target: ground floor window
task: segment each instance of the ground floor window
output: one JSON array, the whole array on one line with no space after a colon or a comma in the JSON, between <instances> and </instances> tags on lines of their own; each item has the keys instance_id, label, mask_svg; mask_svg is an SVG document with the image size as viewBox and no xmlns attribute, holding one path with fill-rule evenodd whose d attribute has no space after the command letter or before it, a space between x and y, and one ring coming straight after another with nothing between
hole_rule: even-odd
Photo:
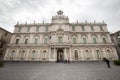
<instances>
[{"instance_id":1,"label":"ground floor window","mask_svg":"<svg viewBox=\"0 0 120 80\"><path fill-rule=\"evenodd\" d=\"M109 59L112 59L112 55L110 54L112 54L110 50L107 50L107 54Z\"/></svg>"},{"instance_id":2,"label":"ground floor window","mask_svg":"<svg viewBox=\"0 0 120 80\"><path fill-rule=\"evenodd\" d=\"M76 50L75 49L74 54L75 60L78 60L78 51Z\"/></svg>"},{"instance_id":3,"label":"ground floor window","mask_svg":"<svg viewBox=\"0 0 120 80\"><path fill-rule=\"evenodd\" d=\"M47 54L46 50L44 50L42 56L42 60L46 60L46 52Z\"/></svg>"},{"instance_id":4,"label":"ground floor window","mask_svg":"<svg viewBox=\"0 0 120 80\"><path fill-rule=\"evenodd\" d=\"M14 50L11 52L10 59L14 59L15 55L15 50Z\"/></svg>"}]
</instances>

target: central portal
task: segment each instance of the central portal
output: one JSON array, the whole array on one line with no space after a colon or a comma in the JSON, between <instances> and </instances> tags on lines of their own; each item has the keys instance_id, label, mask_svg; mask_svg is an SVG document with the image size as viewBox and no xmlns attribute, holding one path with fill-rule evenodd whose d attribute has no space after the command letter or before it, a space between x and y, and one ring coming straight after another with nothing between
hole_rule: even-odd
<instances>
[{"instance_id":1,"label":"central portal","mask_svg":"<svg viewBox=\"0 0 120 80\"><path fill-rule=\"evenodd\" d=\"M64 60L64 54L63 49L57 49L57 62L63 62Z\"/></svg>"}]
</instances>

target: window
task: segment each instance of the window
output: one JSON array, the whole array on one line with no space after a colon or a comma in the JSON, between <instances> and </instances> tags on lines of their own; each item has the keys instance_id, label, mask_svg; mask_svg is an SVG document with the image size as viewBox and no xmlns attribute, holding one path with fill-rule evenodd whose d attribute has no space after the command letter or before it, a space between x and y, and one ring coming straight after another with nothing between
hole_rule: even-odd
<instances>
[{"instance_id":1,"label":"window","mask_svg":"<svg viewBox=\"0 0 120 80\"><path fill-rule=\"evenodd\" d=\"M28 44L28 38L25 39L25 44Z\"/></svg>"},{"instance_id":2,"label":"window","mask_svg":"<svg viewBox=\"0 0 120 80\"><path fill-rule=\"evenodd\" d=\"M75 60L78 60L78 51L76 49L74 53Z\"/></svg>"},{"instance_id":3,"label":"window","mask_svg":"<svg viewBox=\"0 0 120 80\"><path fill-rule=\"evenodd\" d=\"M19 27L18 32L21 32L21 27Z\"/></svg>"},{"instance_id":4,"label":"window","mask_svg":"<svg viewBox=\"0 0 120 80\"><path fill-rule=\"evenodd\" d=\"M35 56L35 50L33 50L32 53L32 60L34 60Z\"/></svg>"},{"instance_id":5,"label":"window","mask_svg":"<svg viewBox=\"0 0 120 80\"><path fill-rule=\"evenodd\" d=\"M83 38L83 43L87 43L86 38Z\"/></svg>"},{"instance_id":6,"label":"window","mask_svg":"<svg viewBox=\"0 0 120 80\"><path fill-rule=\"evenodd\" d=\"M87 49L86 52L86 59L90 59L89 51Z\"/></svg>"},{"instance_id":7,"label":"window","mask_svg":"<svg viewBox=\"0 0 120 80\"><path fill-rule=\"evenodd\" d=\"M91 27L91 31L94 31L94 27L92 25Z\"/></svg>"},{"instance_id":8,"label":"window","mask_svg":"<svg viewBox=\"0 0 120 80\"><path fill-rule=\"evenodd\" d=\"M25 59L24 58L25 51L23 50L21 54L21 59Z\"/></svg>"},{"instance_id":9,"label":"window","mask_svg":"<svg viewBox=\"0 0 120 80\"><path fill-rule=\"evenodd\" d=\"M72 31L75 31L75 26L72 26Z\"/></svg>"},{"instance_id":10,"label":"window","mask_svg":"<svg viewBox=\"0 0 120 80\"><path fill-rule=\"evenodd\" d=\"M111 55L111 51L109 50L107 50L107 54L109 59L113 58L112 57Z\"/></svg>"},{"instance_id":11,"label":"window","mask_svg":"<svg viewBox=\"0 0 120 80\"><path fill-rule=\"evenodd\" d=\"M58 43L62 43L62 37L58 37Z\"/></svg>"},{"instance_id":12,"label":"window","mask_svg":"<svg viewBox=\"0 0 120 80\"><path fill-rule=\"evenodd\" d=\"M46 60L46 50L44 50L42 56L42 60Z\"/></svg>"},{"instance_id":13,"label":"window","mask_svg":"<svg viewBox=\"0 0 120 80\"><path fill-rule=\"evenodd\" d=\"M36 30L37 31L39 31L39 27L37 25Z\"/></svg>"},{"instance_id":14,"label":"window","mask_svg":"<svg viewBox=\"0 0 120 80\"><path fill-rule=\"evenodd\" d=\"M28 25L27 32L29 32L30 28Z\"/></svg>"},{"instance_id":15,"label":"window","mask_svg":"<svg viewBox=\"0 0 120 80\"><path fill-rule=\"evenodd\" d=\"M103 43L106 43L106 39L105 38L101 38L103 39Z\"/></svg>"},{"instance_id":16,"label":"window","mask_svg":"<svg viewBox=\"0 0 120 80\"><path fill-rule=\"evenodd\" d=\"M16 44L20 43L19 42L19 39L16 39L15 45Z\"/></svg>"},{"instance_id":17,"label":"window","mask_svg":"<svg viewBox=\"0 0 120 80\"><path fill-rule=\"evenodd\" d=\"M47 25L45 31L48 31L48 27Z\"/></svg>"},{"instance_id":18,"label":"window","mask_svg":"<svg viewBox=\"0 0 120 80\"><path fill-rule=\"evenodd\" d=\"M103 31L103 27L101 26L100 25L100 30Z\"/></svg>"},{"instance_id":19,"label":"window","mask_svg":"<svg viewBox=\"0 0 120 80\"><path fill-rule=\"evenodd\" d=\"M73 38L73 42L75 45L76 41L76 38Z\"/></svg>"},{"instance_id":20,"label":"window","mask_svg":"<svg viewBox=\"0 0 120 80\"><path fill-rule=\"evenodd\" d=\"M35 38L34 43L37 44L38 42L38 38Z\"/></svg>"},{"instance_id":21,"label":"window","mask_svg":"<svg viewBox=\"0 0 120 80\"><path fill-rule=\"evenodd\" d=\"M15 54L15 53L14 49L11 53L10 58L11 59L13 59Z\"/></svg>"},{"instance_id":22,"label":"window","mask_svg":"<svg viewBox=\"0 0 120 80\"><path fill-rule=\"evenodd\" d=\"M96 44L97 43L96 38L93 38L93 43Z\"/></svg>"},{"instance_id":23,"label":"window","mask_svg":"<svg viewBox=\"0 0 120 80\"><path fill-rule=\"evenodd\" d=\"M48 42L48 38L45 38L44 41L45 44L49 43Z\"/></svg>"},{"instance_id":24,"label":"window","mask_svg":"<svg viewBox=\"0 0 120 80\"><path fill-rule=\"evenodd\" d=\"M118 38L118 43L120 43L120 38ZM119 37L120 37L120 36L119 35Z\"/></svg>"},{"instance_id":25,"label":"window","mask_svg":"<svg viewBox=\"0 0 120 80\"><path fill-rule=\"evenodd\" d=\"M97 50L96 49L97 59L100 59L100 54L99 56L100 52L101 51Z\"/></svg>"},{"instance_id":26,"label":"window","mask_svg":"<svg viewBox=\"0 0 120 80\"><path fill-rule=\"evenodd\" d=\"M85 32L84 26L81 27L83 32L84 30Z\"/></svg>"}]
</instances>

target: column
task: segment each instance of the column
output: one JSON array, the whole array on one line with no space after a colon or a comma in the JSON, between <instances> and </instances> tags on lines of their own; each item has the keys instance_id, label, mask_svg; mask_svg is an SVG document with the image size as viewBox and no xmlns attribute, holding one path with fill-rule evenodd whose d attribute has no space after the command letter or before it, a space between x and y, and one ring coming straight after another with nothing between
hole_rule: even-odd
<instances>
[{"instance_id":1,"label":"column","mask_svg":"<svg viewBox=\"0 0 120 80\"><path fill-rule=\"evenodd\" d=\"M70 57L70 62L72 60L71 53L71 46L69 49Z\"/></svg>"},{"instance_id":2,"label":"column","mask_svg":"<svg viewBox=\"0 0 120 80\"><path fill-rule=\"evenodd\" d=\"M49 62L50 60L51 52L51 48L49 48Z\"/></svg>"},{"instance_id":3,"label":"column","mask_svg":"<svg viewBox=\"0 0 120 80\"><path fill-rule=\"evenodd\" d=\"M40 60L40 52L39 51L37 52L37 61L39 61ZM39 49L38 49L39 50Z\"/></svg>"},{"instance_id":4,"label":"column","mask_svg":"<svg viewBox=\"0 0 120 80\"><path fill-rule=\"evenodd\" d=\"M54 49L54 62L56 59L55 48Z\"/></svg>"},{"instance_id":5,"label":"column","mask_svg":"<svg viewBox=\"0 0 120 80\"><path fill-rule=\"evenodd\" d=\"M92 55L94 61L95 59L96 61L96 55L94 51L94 49L92 49L92 53L93 57Z\"/></svg>"},{"instance_id":6,"label":"column","mask_svg":"<svg viewBox=\"0 0 120 80\"><path fill-rule=\"evenodd\" d=\"M66 59L67 58L66 49L65 47L64 52L64 58Z\"/></svg>"},{"instance_id":7,"label":"column","mask_svg":"<svg viewBox=\"0 0 120 80\"><path fill-rule=\"evenodd\" d=\"M26 60L29 60L29 49L25 52L27 52L26 56Z\"/></svg>"},{"instance_id":8,"label":"column","mask_svg":"<svg viewBox=\"0 0 120 80\"><path fill-rule=\"evenodd\" d=\"M82 48L81 51L81 55L82 59L80 60L84 60L85 58L84 57L84 53Z\"/></svg>"},{"instance_id":9,"label":"column","mask_svg":"<svg viewBox=\"0 0 120 80\"><path fill-rule=\"evenodd\" d=\"M19 54L19 49L17 49L14 57L14 60L20 60L18 59L20 55Z\"/></svg>"}]
</instances>

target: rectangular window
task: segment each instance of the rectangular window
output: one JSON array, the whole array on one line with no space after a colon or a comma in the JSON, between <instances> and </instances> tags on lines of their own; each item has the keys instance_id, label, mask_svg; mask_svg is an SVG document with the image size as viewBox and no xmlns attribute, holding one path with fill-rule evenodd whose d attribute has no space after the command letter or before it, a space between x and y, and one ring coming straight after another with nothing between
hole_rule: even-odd
<instances>
[{"instance_id":1,"label":"rectangular window","mask_svg":"<svg viewBox=\"0 0 120 80\"><path fill-rule=\"evenodd\" d=\"M87 43L86 38L83 38L83 43L86 44Z\"/></svg>"},{"instance_id":2,"label":"rectangular window","mask_svg":"<svg viewBox=\"0 0 120 80\"><path fill-rule=\"evenodd\" d=\"M37 31L39 31L39 27L37 25L36 30Z\"/></svg>"},{"instance_id":3,"label":"rectangular window","mask_svg":"<svg viewBox=\"0 0 120 80\"><path fill-rule=\"evenodd\" d=\"M72 26L72 31L75 31L75 26Z\"/></svg>"},{"instance_id":4,"label":"rectangular window","mask_svg":"<svg viewBox=\"0 0 120 80\"><path fill-rule=\"evenodd\" d=\"M48 27L47 26L45 31L48 31Z\"/></svg>"},{"instance_id":5,"label":"rectangular window","mask_svg":"<svg viewBox=\"0 0 120 80\"><path fill-rule=\"evenodd\" d=\"M29 26L27 29L27 32L29 32L30 28Z\"/></svg>"},{"instance_id":6,"label":"rectangular window","mask_svg":"<svg viewBox=\"0 0 120 80\"><path fill-rule=\"evenodd\" d=\"M94 31L94 27L92 25L91 27L91 31Z\"/></svg>"},{"instance_id":7,"label":"rectangular window","mask_svg":"<svg viewBox=\"0 0 120 80\"><path fill-rule=\"evenodd\" d=\"M58 37L58 43L62 43L62 37Z\"/></svg>"},{"instance_id":8,"label":"rectangular window","mask_svg":"<svg viewBox=\"0 0 120 80\"><path fill-rule=\"evenodd\" d=\"M21 32L21 27L19 27L18 30L18 32Z\"/></svg>"},{"instance_id":9,"label":"rectangular window","mask_svg":"<svg viewBox=\"0 0 120 80\"><path fill-rule=\"evenodd\" d=\"M82 31L85 31L85 29L83 25L82 27Z\"/></svg>"},{"instance_id":10,"label":"rectangular window","mask_svg":"<svg viewBox=\"0 0 120 80\"><path fill-rule=\"evenodd\" d=\"M76 38L73 38L73 42L75 45L76 41Z\"/></svg>"},{"instance_id":11,"label":"rectangular window","mask_svg":"<svg viewBox=\"0 0 120 80\"><path fill-rule=\"evenodd\" d=\"M101 26L100 25L100 30L103 31L103 27Z\"/></svg>"}]
</instances>

